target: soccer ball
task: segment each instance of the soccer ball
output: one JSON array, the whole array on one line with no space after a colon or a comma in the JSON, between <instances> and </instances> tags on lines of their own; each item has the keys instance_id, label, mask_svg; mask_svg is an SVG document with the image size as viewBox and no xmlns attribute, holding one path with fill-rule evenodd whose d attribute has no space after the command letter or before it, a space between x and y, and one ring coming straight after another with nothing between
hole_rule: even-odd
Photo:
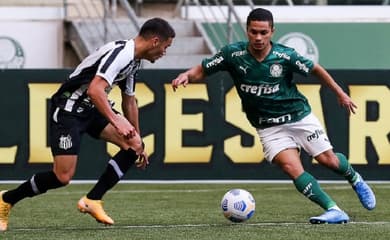
<instances>
[{"instance_id":1,"label":"soccer ball","mask_svg":"<svg viewBox=\"0 0 390 240\"><path fill-rule=\"evenodd\" d=\"M221 204L222 211L224 216L228 219L233 222L243 222L251 218L255 211L255 200L251 194L251 193L243 189L232 189L225 194L222 199Z\"/></svg>"}]
</instances>

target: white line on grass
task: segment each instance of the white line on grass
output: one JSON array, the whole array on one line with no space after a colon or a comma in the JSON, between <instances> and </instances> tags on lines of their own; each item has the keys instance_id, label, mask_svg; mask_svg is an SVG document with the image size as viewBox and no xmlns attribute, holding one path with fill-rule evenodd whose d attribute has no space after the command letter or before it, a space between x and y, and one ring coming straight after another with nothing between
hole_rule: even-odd
<instances>
[{"instance_id":1,"label":"white line on grass","mask_svg":"<svg viewBox=\"0 0 390 240\"><path fill-rule=\"evenodd\" d=\"M248 227L276 226L309 226L314 225L306 222L305 222L264 222L260 223L238 223L216 224L171 224L164 225L160 224L154 225L119 225L111 226L89 227L60 227L38 228L13 228L9 230L15 232L42 231L52 231L64 230L68 231L71 230L98 230L121 229L133 229L156 228L196 228L219 227L239 226ZM390 225L390 222L386 221L368 222L362 221L364 222L350 222L343 225L350 225L348 224L357 225Z\"/></svg>"},{"instance_id":2,"label":"white line on grass","mask_svg":"<svg viewBox=\"0 0 390 240\"><path fill-rule=\"evenodd\" d=\"M244 180L229 179L225 180L210 180L212 179L206 180L129 180L125 179L120 181L119 184L271 184L290 183L293 181L289 180L250 180L252 179ZM97 181L97 179L93 180L72 180L69 184L95 184ZM318 180L322 184L335 184L346 183L345 180ZM0 180L0 184L21 184L26 180ZM370 184L389 184L390 180L367 180L366 182Z\"/></svg>"},{"instance_id":3,"label":"white line on grass","mask_svg":"<svg viewBox=\"0 0 390 240\"><path fill-rule=\"evenodd\" d=\"M204 188L206 189L177 189L173 190L167 189L160 189L162 190L157 189L151 190L153 189L147 190L110 190L109 193L112 194L131 193L135 194L140 193L205 193L219 191L218 189L210 189ZM53 195L71 195L75 194L76 195L85 194L85 191L67 191L65 187L63 191L53 191L48 194ZM345 184L347 185L341 185L323 186L323 189L330 190L340 190L351 189L351 185ZM280 191L288 191L296 189L291 185L292 186L269 187L267 187L263 190ZM378 185L374 187L377 189L390 189L390 184L389 186L385 185ZM224 192L228 189L222 189L221 187L220 191Z\"/></svg>"},{"instance_id":4,"label":"white line on grass","mask_svg":"<svg viewBox=\"0 0 390 240\"><path fill-rule=\"evenodd\" d=\"M203 193L214 192L217 190L215 189L185 189L171 190L167 189L165 190L111 190L107 193L113 194L132 193ZM54 195L76 195L85 194L85 191L53 191L47 194ZM223 188L221 191L225 191Z\"/></svg>"}]
</instances>

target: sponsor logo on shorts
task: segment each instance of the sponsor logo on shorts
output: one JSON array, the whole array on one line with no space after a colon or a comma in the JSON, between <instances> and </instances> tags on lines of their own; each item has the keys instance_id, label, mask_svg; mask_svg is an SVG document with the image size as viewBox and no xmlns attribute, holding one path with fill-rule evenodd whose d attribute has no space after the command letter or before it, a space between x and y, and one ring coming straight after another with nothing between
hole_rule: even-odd
<instances>
[{"instance_id":1,"label":"sponsor logo on shorts","mask_svg":"<svg viewBox=\"0 0 390 240\"><path fill-rule=\"evenodd\" d=\"M59 139L59 148L62 149L66 150L71 148L72 146L72 139L70 135L68 134L67 136L61 135Z\"/></svg>"},{"instance_id":2,"label":"sponsor logo on shorts","mask_svg":"<svg viewBox=\"0 0 390 240\"><path fill-rule=\"evenodd\" d=\"M312 142L318 140L320 136L321 135L325 134L324 130L320 129L315 130L312 134L311 134L307 136L307 140L308 142Z\"/></svg>"}]
</instances>

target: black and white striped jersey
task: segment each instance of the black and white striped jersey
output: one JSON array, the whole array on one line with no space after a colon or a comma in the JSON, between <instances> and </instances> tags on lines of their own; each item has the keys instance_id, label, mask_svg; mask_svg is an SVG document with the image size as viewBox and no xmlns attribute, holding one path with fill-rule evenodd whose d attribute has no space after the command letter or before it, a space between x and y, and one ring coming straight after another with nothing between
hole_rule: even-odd
<instances>
[{"instance_id":1,"label":"black and white striped jersey","mask_svg":"<svg viewBox=\"0 0 390 240\"><path fill-rule=\"evenodd\" d=\"M109 83L109 87L106 90L107 95L115 85L118 85L124 93L131 96L135 95L135 85L137 72L140 66L140 60L134 59L135 44L133 39L127 40L114 41L106 44L101 47L84 59L70 75L68 79L64 82L58 91L52 97L53 104L66 111L78 114L82 113L94 107L86 92L90 83L96 74L97 75L103 78Z\"/></svg>"}]
</instances>

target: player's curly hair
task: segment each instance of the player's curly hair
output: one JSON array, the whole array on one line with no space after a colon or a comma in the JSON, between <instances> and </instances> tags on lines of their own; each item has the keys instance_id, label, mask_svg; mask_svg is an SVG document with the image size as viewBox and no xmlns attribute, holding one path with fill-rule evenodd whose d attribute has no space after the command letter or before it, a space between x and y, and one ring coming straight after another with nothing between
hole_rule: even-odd
<instances>
[{"instance_id":1,"label":"player's curly hair","mask_svg":"<svg viewBox=\"0 0 390 240\"><path fill-rule=\"evenodd\" d=\"M169 38L174 38L175 36L175 32L171 25L165 20L160 18L155 17L157 18L152 18L146 21L142 26L139 32L139 35L146 39L152 37L156 35L162 39L162 40L166 40Z\"/></svg>"},{"instance_id":2,"label":"player's curly hair","mask_svg":"<svg viewBox=\"0 0 390 240\"><path fill-rule=\"evenodd\" d=\"M268 10L263 8L255 8L257 9L253 9L249 14L247 18L247 27L248 27L251 21L268 21L272 29L274 26L273 14Z\"/></svg>"}]
</instances>

